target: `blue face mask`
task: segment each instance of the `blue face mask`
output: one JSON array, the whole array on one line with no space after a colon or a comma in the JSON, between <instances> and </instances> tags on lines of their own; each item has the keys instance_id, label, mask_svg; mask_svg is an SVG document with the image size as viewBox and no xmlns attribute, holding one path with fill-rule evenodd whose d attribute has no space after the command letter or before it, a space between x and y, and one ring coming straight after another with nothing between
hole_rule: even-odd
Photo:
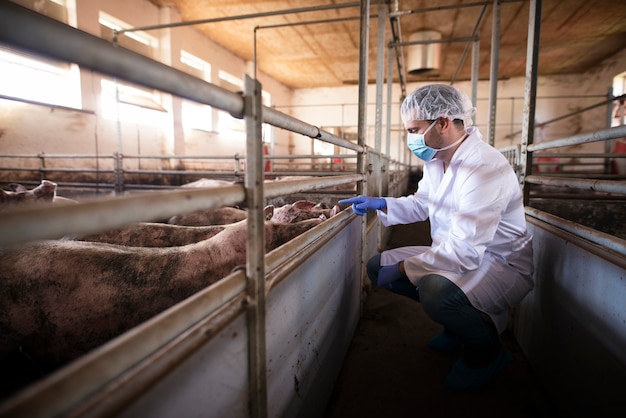
<instances>
[{"instance_id":1,"label":"blue face mask","mask_svg":"<svg viewBox=\"0 0 626 418\"><path fill-rule=\"evenodd\" d=\"M407 144L410 150L419 158L426 162L431 160L434 156L438 150L428 147L425 143L425 134L435 125L436 121L435 121L422 133L409 133L407 136Z\"/></svg>"},{"instance_id":2,"label":"blue face mask","mask_svg":"<svg viewBox=\"0 0 626 418\"><path fill-rule=\"evenodd\" d=\"M440 149L435 149L430 147L425 144L425 134L435 125L436 121L435 121L422 133L408 133L407 138L407 144L410 150L419 158L426 162L430 161L438 151L443 151L451 148L455 146L462 141L466 137L464 135L452 144Z\"/></svg>"}]
</instances>

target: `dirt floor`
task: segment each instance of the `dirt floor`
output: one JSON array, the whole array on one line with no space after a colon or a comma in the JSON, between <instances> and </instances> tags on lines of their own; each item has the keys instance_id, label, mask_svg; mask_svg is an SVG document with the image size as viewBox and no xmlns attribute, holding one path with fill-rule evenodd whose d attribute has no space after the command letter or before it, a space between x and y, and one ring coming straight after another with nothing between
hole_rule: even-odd
<instances>
[{"instance_id":1,"label":"dirt floor","mask_svg":"<svg viewBox=\"0 0 626 418\"><path fill-rule=\"evenodd\" d=\"M544 418L557 416L535 377L524 355L510 331L506 330L502 337L505 346L513 358L500 375L486 387L479 391L467 393L446 390L442 386L445 377L458 354L443 354L428 348L426 344L442 328L426 316L420 304L408 298L374 287L368 296L341 372L328 405L325 418L414 417L471 417ZM427 222L394 227L387 248L393 248L404 245L425 245L429 243Z\"/></svg>"}]
</instances>

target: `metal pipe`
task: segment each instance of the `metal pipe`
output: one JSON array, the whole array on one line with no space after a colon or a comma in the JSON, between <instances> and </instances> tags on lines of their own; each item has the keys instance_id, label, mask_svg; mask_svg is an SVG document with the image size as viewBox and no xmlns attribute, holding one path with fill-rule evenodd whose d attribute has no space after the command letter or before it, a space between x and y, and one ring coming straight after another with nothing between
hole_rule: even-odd
<instances>
[{"instance_id":1,"label":"metal pipe","mask_svg":"<svg viewBox=\"0 0 626 418\"><path fill-rule=\"evenodd\" d=\"M369 39L369 0L361 0L360 15L360 35L359 48L358 100L357 123L357 141L358 145L365 149L367 130L367 91L368 87ZM366 170L366 160L365 155L359 154L357 161L357 171L365 176ZM362 184L358 184L357 191L360 195L363 191Z\"/></svg>"},{"instance_id":2,"label":"metal pipe","mask_svg":"<svg viewBox=\"0 0 626 418\"><path fill-rule=\"evenodd\" d=\"M377 23L377 44L376 48L377 53L376 66L376 85L375 108L375 143L374 148L380 152L382 149L382 123L383 101L382 97L383 93L384 66L385 42L386 5L381 2L378 6L379 13Z\"/></svg>"},{"instance_id":3,"label":"metal pipe","mask_svg":"<svg viewBox=\"0 0 626 418\"><path fill-rule=\"evenodd\" d=\"M472 54L472 61L471 84L471 99L474 106L477 104L478 88L480 56L480 40L473 41ZM473 123L476 124L476 112L473 113L472 119Z\"/></svg>"},{"instance_id":4,"label":"metal pipe","mask_svg":"<svg viewBox=\"0 0 626 418\"><path fill-rule=\"evenodd\" d=\"M429 44L444 43L467 42L475 41L475 37L462 37L460 38L453 38L434 40L420 40L416 41L396 42L390 44L391 47L399 47L420 44Z\"/></svg>"},{"instance_id":5,"label":"metal pipe","mask_svg":"<svg viewBox=\"0 0 626 418\"><path fill-rule=\"evenodd\" d=\"M325 221L303 234L294 238L282 246L272 251L265 256L266 267L269 272L267 277L266 292L268 293L277 286L284 277L284 270L280 275L275 272L280 267L283 271L285 266L289 271L289 264L297 266L301 263L303 258L307 258L319 248L321 238L325 238L330 239L345 227L347 226L346 220L352 215L352 211L344 211Z\"/></svg>"},{"instance_id":6,"label":"metal pipe","mask_svg":"<svg viewBox=\"0 0 626 418\"><path fill-rule=\"evenodd\" d=\"M531 207L525 207L526 214L535 218L541 220L591 242L599 245L604 248L612 250L626 257L626 241L616 237L576 223L539 210Z\"/></svg>"},{"instance_id":7,"label":"metal pipe","mask_svg":"<svg viewBox=\"0 0 626 418\"><path fill-rule=\"evenodd\" d=\"M104 40L10 2L0 2L0 41L50 57L76 63L84 67L141 85L182 97L226 111L235 117L243 118L243 98L239 95L126 49L114 45ZM263 121L270 124L357 151L362 152L363 148L344 140L275 110L264 106L263 111Z\"/></svg>"},{"instance_id":8,"label":"metal pipe","mask_svg":"<svg viewBox=\"0 0 626 418\"><path fill-rule=\"evenodd\" d=\"M358 182L364 179L364 176L360 174L355 174L353 175L345 175L330 177L319 177L303 180L291 180L272 182L266 182L264 185L266 199L267 198L277 197L314 189L321 189L337 185L344 184L351 182Z\"/></svg>"},{"instance_id":9,"label":"metal pipe","mask_svg":"<svg viewBox=\"0 0 626 418\"><path fill-rule=\"evenodd\" d=\"M557 121L562 120L593 109L599 107L606 105L620 99L626 99L626 94L622 94L622 95L599 102L587 107L569 113L555 118L535 125L538 128L544 127L548 125ZM518 134L522 133L522 131L517 131L505 136L505 138L511 138Z\"/></svg>"},{"instance_id":10,"label":"metal pipe","mask_svg":"<svg viewBox=\"0 0 626 418\"><path fill-rule=\"evenodd\" d=\"M0 218L0 228L3 232L0 236L0 246L9 245L41 239L57 239L70 234L87 234L120 227L135 222L150 221L166 219L176 214L240 204L245 198L244 188L240 184L212 189L181 189L162 193L146 194L103 200L86 201L81 203L42 205L36 205L29 207L21 207L17 210L6 210Z\"/></svg>"},{"instance_id":11,"label":"metal pipe","mask_svg":"<svg viewBox=\"0 0 626 418\"><path fill-rule=\"evenodd\" d=\"M118 30L117 33L121 33L137 31L142 31L158 29L213 23L236 20L242 20L290 14L312 12L335 9L355 7L359 6L359 2L354 2L350 3L338 4L321 5L309 7L283 10L263 12L233 16L229 16L216 18L198 20L166 24L154 25L132 28Z\"/></svg>"},{"instance_id":12,"label":"metal pipe","mask_svg":"<svg viewBox=\"0 0 626 418\"><path fill-rule=\"evenodd\" d=\"M626 181L595 180L591 179L581 179L569 177L560 177L556 178L551 176L541 176L531 175L526 178L527 183L555 186L559 186L568 189L578 189L596 192L617 193L626 194Z\"/></svg>"},{"instance_id":13,"label":"metal pipe","mask_svg":"<svg viewBox=\"0 0 626 418\"><path fill-rule=\"evenodd\" d=\"M529 152L534 152L539 150L555 148L572 145L595 142L626 137L626 125L622 125L589 133L583 133L551 141L544 142L536 144L531 144L527 147Z\"/></svg>"},{"instance_id":14,"label":"metal pipe","mask_svg":"<svg viewBox=\"0 0 626 418\"><path fill-rule=\"evenodd\" d=\"M392 48L388 48L387 55L387 87L386 116L386 154L390 156L391 148L391 120L393 97L393 54ZM400 158L400 154L398 154L398 158Z\"/></svg>"},{"instance_id":15,"label":"metal pipe","mask_svg":"<svg viewBox=\"0 0 626 418\"><path fill-rule=\"evenodd\" d=\"M267 392L266 332L265 324L266 312L264 262L265 248L265 229L263 207L263 164L261 115L262 109L261 86L259 82L246 76L244 82L244 109L247 141L246 152L248 156L245 179L246 201L248 207L247 224L247 237L246 268L247 284L246 291L248 304L247 308L248 356L249 410L252 418L264 418L268 415Z\"/></svg>"},{"instance_id":16,"label":"metal pipe","mask_svg":"<svg viewBox=\"0 0 626 418\"><path fill-rule=\"evenodd\" d=\"M525 178L532 173L532 151L529 152L529 148L534 142L536 99L538 72L538 63L541 22L541 0L531 0L529 7L529 18L527 48L525 87L523 124L519 162L520 166L519 173L519 182L523 189L523 198L524 204L528 203L529 199L530 189L524 187Z\"/></svg>"},{"instance_id":17,"label":"metal pipe","mask_svg":"<svg viewBox=\"0 0 626 418\"><path fill-rule=\"evenodd\" d=\"M491 50L490 83L489 108L488 133L488 143L493 146L495 145L496 113L497 105L498 72L499 56L500 24L501 16L500 1L502 0L493 0L492 27Z\"/></svg>"},{"instance_id":18,"label":"metal pipe","mask_svg":"<svg viewBox=\"0 0 626 418\"><path fill-rule=\"evenodd\" d=\"M404 56L403 49L399 47L393 47L395 51L396 61L399 81L401 92L400 102L406 97L406 77L404 67L405 67L404 60ZM401 42L401 30L398 17L390 17L390 27L392 34L392 39L396 42Z\"/></svg>"},{"instance_id":19,"label":"metal pipe","mask_svg":"<svg viewBox=\"0 0 626 418\"><path fill-rule=\"evenodd\" d=\"M472 31L471 37L474 38L472 44L474 52L472 59L472 80L478 80L478 73L477 71L478 63L477 61L478 55L476 51L479 40L478 35L478 30L487 8L488 3L485 2L482 9L480 14ZM464 62L469 49L470 43L466 44L466 45L456 70L451 80L451 86L455 82L459 72ZM472 103L476 104L476 98L474 94L472 96Z\"/></svg>"},{"instance_id":20,"label":"metal pipe","mask_svg":"<svg viewBox=\"0 0 626 418\"><path fill-rule=\"evenodd\" d=\"M291 116L285 114L274 109L263 106L263 121L272 125L308 136L308 137L317 139L337 145L359 152L363 152L364 150L363 146L355 144L324 131L317 127L309 124Z\"/></svg>"},{"instance_id":21,"label":"metal pipe","mask_svg":"<svg viewBox=\"0 0 626 418\"><path fill-rule=\"evenodd\" d=\"M81 66L142 85L215 107L235 115L243 115L243 100L241 96L158 62L134 52L114 45L102 39L10 2L0 2L0 41L46 56L79 64Z\"/></svg>"},{"instance_id":22,"label":"metal pipe","mask_svg":"<svg viewBox=\"0 0 626 418\"><path fill-rule=\"evenodd\" d=\"M242 310L245 301L236 302L238 297L244 293L246 282L243 271L237 271L142 324L103 345L95 352L89 353L55 373L29 387L28 392L21 392L1 404L0 416L19 416L38 417L61 416L92 416L111 416L111 413L93 414L93 408L102 409L105 401L107 407L112 409L155 382L163 373L178 364L172 360L172 353L178 361L197 348ZM224 315L218 315L224 306L235 308ZM163 326L163 317L167 317L167 326ZM153 352L154 347L160 347L157 353ZM164 358L168 361L154 362ZM189 324L195 324L190 330Z\"/></svg>"}]
</instances>

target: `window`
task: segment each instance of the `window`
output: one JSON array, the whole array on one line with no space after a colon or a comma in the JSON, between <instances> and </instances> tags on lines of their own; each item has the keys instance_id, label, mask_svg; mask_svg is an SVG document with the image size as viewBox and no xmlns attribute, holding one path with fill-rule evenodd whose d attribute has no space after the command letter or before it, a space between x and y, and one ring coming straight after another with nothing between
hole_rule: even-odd
<instances>
[{"instance_id":1,"label":"window","mask_svg":"<svg viewBox=\"0 0 626 418\"><path fill-rule=\"evenodd\" d=\"M232 137L245 140L245 120L235 118L226 112L220 111L218 114L219 120L218 131L223 134L226 133ZM229 73L219 70L220 86L233 92L243 92L243 81ZM271 143L273 136L273 126L264 123L262 126L262 139L264 143ZM262 104L266 106L271 106L271 96L267 91L262 91Z\"/></svg>"},{"instance_id":2,"label":"window","mask_svg":"<svg viewBox=\"0 0 626 418\"><path fill-rule=\"evenodd\" d=\"M188 100L182 100L182 121L184 129L195 129L207 131L212 131L212 111L210 106L192 101ZM211 68L210 64L186 51L182 50L180 60L184 65L184 70L190 74L196 77L204 80L210 82L211 78Z\"/></svg>"},{"instance_id":3,"label":"window","mask_svg":"<svg viewBox=\"0 0 626 418\"><path fill-rule=\"evenodd\" d=\"M82 108L79 70L78 65L33 55L16 50L0 46L0 90L0 94L20 99L49 104L77 108Z\"/></svg>"},{"instance_id":4,"label":"window","mask_svg":"<svg viewBox=\"0 0 626 418\"><path fill-rule=\"evenodd\" d=\"M218 111L218 131L222 136L226 136L233 139L245 140L245 123L243 119L239 119L232 117L229 113L222 111ZM224 71L220 70L219 73L220 86L233 92L239 92L243 91L243 81Z\"/></svg>"},{"instance_id":5,"label":"window","mask_svg":"<svg viewBox=\"0 0 626 418\"><path fill-rule=\"evenodd\" d=\"M154 126L164 126L167 115L163 107L160 92L129 83L107 79L102 79L101 83L102 93L101 97L102 105L102 116L107 119ZM158 39L142 31L136 32L126 32L117 37L117 41L120 46L149 57L154 55L158 47ZM100 32L101 37L111 41L115 30L128 29L133 27L129 24L100 10L99 14Z\"/></svg>"},{"instance_id":6,"label":"window","mask_svg":"<svg viewBox=\"0 0 626 418\"><path fill-rule=\"evenodd\" d=\"M111 120L117 120L139 124L164 127L167 120L167 114L164 109L160 104L160 94L156 91L109 79L102 79L101 84L102 92L101 96L102 114L103 118Z\"/></svg>"}]
</instances>

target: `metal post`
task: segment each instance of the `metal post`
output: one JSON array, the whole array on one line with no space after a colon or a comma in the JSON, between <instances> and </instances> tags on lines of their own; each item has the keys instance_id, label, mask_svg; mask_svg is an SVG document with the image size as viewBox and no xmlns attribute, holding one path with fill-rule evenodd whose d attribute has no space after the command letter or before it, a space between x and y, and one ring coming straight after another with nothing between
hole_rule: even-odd
<instances>
[{"instance_id":1,"label":"metal post","mask_svg":"<svg viewBox=\"0 0 626 418\"><path fill-rule=\"evenodd\" d=\"M477 95L479 75L479 58L480 42L477 38L472 45L472 61L471 86L471 97L472 103L476 108L477 102ZM475 111L472 117L474 125L476 122L476 116Z\"/></svg>"},{"instance_id":2,"label":"metal post","mask_svg":"<svg viewBox=\"0 0 626 418\"><path fill-rule=\"evenodd\" d=\"M369 30L369 20L370 0L361 0L360 17L359 70L358 116L357 141L359 145L364 147L367 128L367 99L368 77ZM362 267L357 272L360 284L360 291L364 286L365 280L363 267L366 261L366 254L367 246L365 241L367 237L367 220L368 216L363 216L361 221L360 260L359 266ZM367 180L366 154L365 151L358 154L357 161L357 169L358 173L362 174L364 181L357 182L357 194L364 194L364 186ZM365 302L361 291L361 308Z\"/></svg>"},{"instance_id":3,"label":"metal post","mask_svg":"<svg viewBox=\"0 0 626 418\"><path fill-rule=\"evenodd\" d=\"M262 141L262 102L261 93L262 89L260 83L246 75L244 82L244 115L247 139L246 158L246 174L244 182L248 207L248 216L247 265L246 272L248 284L247 289L248 312L249 376L250 416L254 418L262 418L267 417L267 382L265 308L265 273L264 269L265 241L263 210L263 164Z\"/></svg>"},{"instance_id":4,"label":"metal post","mask_svg":"<svg viewBox=\"0 0 626 418\"><path fill-rule=\"evenodd\" d=\"M386 115L386 153L389 157L391 154L391 120L393 97L393 58L394 56L392 48L388 48L387 55L387 92ZM399 153L396 160L400 160L400 155Z\"/></svg>"},{"instance_id":5,"label":"metal post","mask_svg":"<svg viewBox=\"0 0 626 418\"><path fill-rule=\"evenodd\" d=\"M359 146L365 146L365 140L367 128L367 99L368 77L369 30L369 0L361 0L360 17L360 37L359 60L359 78L358 101L357 142ZM357 168L358 172L364 175L366 174L366 167L365 154L360 152L357 162ZM359 193L363 193L363 184L359 183L357 187Z\"/></svg>"},{"instance_id":6,"label":"metal post","mask_svg":"<svg viewBox=\"0 0 626 418\"><path fill-rule=\"evenodd\" d=\"M490 109L488 126L489 130L488 137L488 143L494 147L495 141L496 117L497 97L498 75L499 50L500 28L501 13L500 4L501 0L493 0L493 17L492 28L491 51L490 91L489 102Z\"/></svg>"},{"instance_id":7,"label":"metal post","mask_svg":"<svg viewBox=\"0 0 626 418\"><path fill-rule=\"evenodd\" d=\"M525 177L532 174L532 153L528 151L528 145L532 146L535 126L536 95L537 85L539 45L541 21L541 0L531 0L529 7L529 19L527 49L524 107L522 126L521 148L520 161L520 183L523 188L524 196L524 205L528 205L530 192L528 187L525 184Z\"/></svg>"}]
</instances>

